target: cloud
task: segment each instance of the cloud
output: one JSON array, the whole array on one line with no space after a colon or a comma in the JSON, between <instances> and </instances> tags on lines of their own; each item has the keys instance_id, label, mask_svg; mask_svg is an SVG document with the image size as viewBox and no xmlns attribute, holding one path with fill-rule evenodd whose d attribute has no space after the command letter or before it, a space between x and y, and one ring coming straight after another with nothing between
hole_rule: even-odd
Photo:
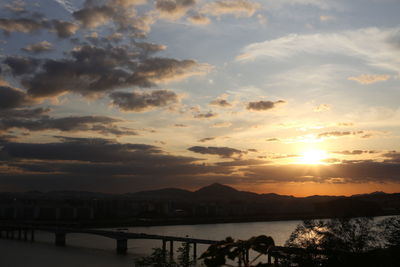
<instances>
[{"instance_id":1,"label":"cloud","mask_svg":"<svg viewBox=\"0 0 400 267\"><path fill-rule=\"evenodd\" d=\"M325 15L321 15L319 18L321 22L324 22L332 20L334 18L331 16Z\"/></svg>"},{"instance_id":2,"label":"cloud","mask_svg":"<svg viewBox=\"0 0 400 267\"><path fill-rule=\"evenodd\" d=\"M247 106L247 108L248 110L263 111L272 109L277 107L277 105L283 104L287 103L285 102L287 101L279 100L274 102L272 101L265 101L249 102Z\"/></svg>"},{"instance_id":3,"label":"cloud","mask_svg":"<svg viewBox=\"0 0 400 267\"><path fill-rule=\"evenodd\" d=\"M391 151L382 155L384 157L389 159L385 159L384 162L389 163L393 163L400 164L400 153L396 151Z\"/></svg>"},{"instance_id":4,"label":"cloud","mask_svg":"<svg viewBox=\"0 0 400 267\"><path fill-rule=\"evenodd\" d=\"M7 166L8 171L4 173L4 168L0 168L0 184L19 184L19 188L48 188L53 185L51 181L57 180L56 188L65 190L74 183L74 189L83 189L87 183L91 184L90 190L109 191L115 180L125 180L124 185L120 190L129 191L132 185L139 186L144 183L150 186L164 185L186 180L185 178L206 175L227 175L231 173L231 167L200 164L196 164L197 158L169 155L155 146L143 144L132 144L120 143L107 139L96 139L59 137L61 142L49 143L23 143L7 142L2 145L1 152L4 156L2 164ZM49 181L48 177L53 177ZM110 191L119 189L114 188ZM35 181L35 183L28 182Z\"/></svg>"},{"instance_id":5,"label":"cloud","mask_svg":"<svg viewBox=\"0 0 400 267\"><path fill-rule=\"evenodd\" d=\"M71 36L76 33L79 28L80 27L76 24L69 22L58 20L53 20L52 23L53 28L52 31L56 32L57 36L61 38L67 38Z\"/></svg>"},{"instance_id":6,"label":"cloud","mask_svg":"<svg viewBox=\"0 0 400 267\"><path fill-rule=\"evenodd\" d=\"M33 53L37 54L38 53L47 52L53 50L53 45L50 43L46 41L42 41L42 42L31 44L21 49L24 51Z\"/></svg>"},{"instance_id":7,"label":"cloud","mask_svg":"<svg viewBox=\"0 0 400 267\"><path fill-rule=\"evenodd\" d=\"M59 95L68 92L77 93L86 96L100 95L112 90L134 86L143 87L149 87L159 83L163 83L180 80L193 75L200 75L206 73L210 67L205 64L200 64L193 60L178 60L167 58L147 57L142 57L150 52L144 49L142 44L137 48L133 46L129 47L121 46L109 46L105 48L86 45L76 48L70 52L70 57L62 59L51 59L38 61L30 58L12 57L7 58L4 62L11 68L14 75L24 75L21 80L24 87L28 89L28 93L34 97L50 97Z\"/></svg>"},{"instance_id":8,"label":"cloud","mask_svg":"<svg viewBox=\"0 0 400 267\"><path fill-rule=\"evenodd\" d=\"M4 129L19 128L26 129L32 131L58 130L62 132L90 131L97 132L106 135L111 134L119 136L126 135L137 135L136 131L129 129L124 129L113 125L113 123L118 121L107 117L95 116L80 116L74 117L70 117L58 118L43 118L35 120L13 119L4 119L0 120L0 129Z\"/></svg>"},{"instance_id":9,"label":"cloud","mask_svg":"<svg viewBox=\"0 0 400 267\"><path fill-rule=\"evenodd\" d=\"M175 20L180 18L185 15L188 10L192 7L195 6L196 2L195 0L156 0L156 9L159 13L162 18L165 18Z\"/></svg>"},{"instance_id":10,"label":"cloud","mask_svg":"<svg viewBox=\"0 0 400 267\"><path fill-rule=\"evenodd\" d=\"M73 116L57 118L53 118L48 115L51 109L45 108L36 108L32 109L26 108L20 108L18 109L8 109L3 111L0 115L0 131L6 131L12 129L23 129L31 131L36 131L57 130L63 132L92 131L100 133L104 135L112 134L117 136L130 135L137 135L136 131L131 129L117 126L116 123L121 122L121 120L104 116Z\"/></svg>"},{"instance_id":11,"label":"cloud","mask_svg":"<svg viewBox=\"0 0 400 267\"><path fill-rule=\"evenodd\" d=\"M339 126L344 127L349 127L354 126L354 123L350 122L341 122L336 124Z\"/></svg>"},{"instance_id":12,"label":"cloud","mask_svg":"<svg viewBox=\"0 0 400 267\"><path fill-rule=\"evenodd\" d=\"M356 58L373 67L386 69L397 72L400 68L400 63L396 60L400 55L400 51L396 46L395 41L399 34L399 28L380 29L378 28L364 28L364 29L345 31L334 33L300 34L290 34L279 38L251 44L245 47L237 58L238 61L259 60L266 58L270 58L282 60L288 60L293 57L299 55L310 57L310 55L344 55L351 58Z\"/></svg>"},{"instance_id":13,"label":"cloud","mask_svg":"<svg viewBox=\"0 0 400 267\"><path fill-rule=\"evenodd\" d=\"M344 150L346 151L341 151L333 152L333 153L345 155L355 155L368 154L372 154L377 152L373 150L354 150L350 151L348 150Z\"/></svg>"},{"instance_id":14,"label":"cloud","mask_svg":"<svg viewBox=\"0 0 400 267\"><path fill-rule=\"evenodd\" d=\"M278 142L281 140L277 138L270 138L265 140L268 142Z\"/></svg>"},{"instance_id":15,"label":"cloud","mask_svg":"<svg viewBox=\"0 0 400 267\"><path fill-rule=\"evenodd\" d=\"M38 68L40 61L37 59L27 57L23 57L19 56L17 57L9 56L11 57L6 57L3 63L7 65L11 70L11 72L14 76L18 76L35 72L36 68Z\"/></svg>"},{"instance_id":16,"label":"cloud","mask_svg":"<svg viewBox=\"0 0 400 267\"><path fill-rule=\"evenodd\" d=\"M210 101L210 105L214 105L223 107L227 107L232 106L227 100L223 99L217 99L213 100L211 103Z\"/></svg>"},{"instance_id":17,"label":"cloud","mask_svg":"<svg viewBox=\"0 0 400 267\"><path fill-rule=\"evenodd\" d=\"M215 137L206 137L208 138L203 138L197 141L202 142L206 142L210 141L215 140Z\"/></svg>"},{"instance_id":18,"label":"cloud","mask_svg":"<svg viewBox=\"0 0 400 267\"><path fill-rule=\"evenodd\" d=\"M234 15L237 17L250 17L262 6L258 3L246 0L218 0L205 4L201 10L203 13L214 16L230 15Z\"/></svg>"},{"instance_id":19,"label":"cloud","mask_svg":"<svg viewBox=\"0 0 400 267\"><path fill-rule=\"evenodd\" d=\"M362 74L364 75L349 77L348 80L352 80L357 82L361 84L370 84L382 81L388 81L386 80L390 79L390 75L378 75L366 74Z\"/></svg>"},{"instance_id":20,"label":"cloud","mask_svg":"<svg viewBox=\"0 0 400 267\"><path fill-rule=\"evenodd\" d=\"M8 34L12 32L32 33L37 32L41 30L46 29L57 34L61 38L65 38L69 37L75 33L79 29L78 25L70 22L59 20L48 20L36 18L24 18L6 19L0 18L0 29L4 31L4 32Z\"/></svg>"},{"instance_id":21,"label":"cloud","mask_svg":"<svg viewBox=\"0 0 400 267\"><path fill-rule=\"evenodd\" d=\"M43 116L50 112L50 108L32 108L34 109L26 108L15 108L13 109L3 110L0 115L0 119L3 118L9 119L14 118L22 118L26 119L31 118L35 118Z\"/></svg>"},{"instance_id":22,"label":"cloud","mask_svg":"<svg viewBox=\"0 0 400 267\"><path fill-rule=\"evenodd\" d=\"M23 106L28 105L34 103L31 98L28 97L24 92L17 89L6 86L0 86L0 110L5 110Z\"/></svg>"},{"instance_id":23,"label":"cloud","mask_svg":"<svg viewBox=\"0 0 400 267\"><path fill-rule=\"evenodd\" d=\"M84 8L74 12L73 15L75 19L82 23L84 27L89 28L95 28L111 21L116 14L116 10L113 8L109 6L96 6L92 7Z\"/></svg>"},{"instance_id":24,"label":"cloud","mask_svg":"<svg viewBox=\"0 0 400 267\"><path fill-rule=\"evenodd\" d=\"M207 111L209 112L202 113L198 113L194 114L194 118L202 119L206 119L216 117L217 115L217 114L211 111Z\"/></svg>"},{"instance_id":25,"label":"cloud","mask_svg":"<svg viewBox=\"0 0 400 267\"><path fill-rule=\"evenodd\" d=\"M101 26L109 24L113 31L120 31L128 33L136 37L145 37L151 28L151 24L155 23L155 18L149 15L139 16L134 8L130 6L144 3L143 1L119 0L115 1L109 1L104 4L101 3L95 4L95 2L87 2L84 8L83 8L72 13L73 17L82 24L85 29L94 29Z\"/></svg>"},{"instance_id":26,"label":"cloud","mask_svg":"<svg viewBox=\"0 0 400 267\"><path fill-rule=\"evenodd\" d=\"M211 22L209 18L207 16L199 14L196 14L188 17L188 21L194 24L201 25L207 25Z\"/></svg>"},{"instance_id":27,"label":"cloud","mask_svg":"<svg viewBox=\"0 0 400 267\"><path fill-rule=\"evenodd\" d=\"M115 92L109 95L112 100L113 105L118 107L124 111L141 112L156 108L163 107L173 104L178 102L178 97L173 91L165 90L158 90L150 92L133 92L129 93L123 92Z\"/></svg>"},{"instance_id":28,"label":"cloud","mask_svg":"<svg viewBox=\"0 0 400 267\"><path fill-rule=\"evenodd\" d=\"M246 160L234 159L236 160L225 162L217 162L216 165L221 166L229 166L233 167L240 166L245 166L262 165L268 163L268 161L262 160L250 159Z\"/></svg>"},{"instance_id":29,"label":"cloud","mask_svg":"<svg viewBox=\"0 0 400 267\"><path fill-rule=\"evenodd\" d=\"M313 111L316 112L320 112L329 111L331 109L331 105L327 104L321 104L319 105L315 107L314 107Z\"/></svg>"},{"instance_id":30,"label":"cloud","mask_svg":"<svg viewBox=\"0 0 400 267\"><path fill-rule=\"evenodd\" d=\"M3 7L15 13L22 13L26 12L26 3L24 1L20 0L15 0L10 3L3 5Z\"/></svg>"},{"instance_id":31,"label":"cloud","mask_svg":"<svg viewBox=\"0 0 400 267\"><path fill-rule=\"evenodd\" d=\"M255 183L281 183L288 182L301 183L305 182L324 183L328 183L328 184L340 182L341 183L382 183L389 182L400 183L400 164L379 162L365 160L363 161L347 161L340 163L329 165L320 165L311 167L306 165L297 164L291 165L276 165L252 166L240 169L245 173L246 180ZM328 161L337 162L336 160L332 159Z\"/></svg>"},{"instance_id":32,"label":"cloud","mask_svg":"<svg viewBox=\"0 0 400 267\"><path fill-rule=\"evenodd\" d=\"M191 151L195 153L206 154L217 155L224 158L229 158L235 155L237 156L241 156L243 152L239 150L233 148L225 147L210 147L198 146L194 146L187 149L190 151Z\"/></svg>"},{"instance_id":33,"label":"cloud","mask_svg":"<svg viewBox=\"0 0 400 267\"><path fill-rule=\"evenodd\" d=\"M360 134L362 138L367 138L371 136L363 131L332 131L330 132L325 132L318 134L317 138L329 138L334 137L353 136L360 136Z\"/></svg>"},{"instance_id":34,"label":"cloud","mask_svg":"<svg viewBox=\"0 0 400 267\"><path fill-rule=\"evenodd\" d=\"M7 33L13 32L17 32L30 33L37 31L44 28L45 26L42 22L34 20L34 19L23 18L15 19L6 19L0 18L0 29Z\"/></svg>"},{"instance_id":35,"label":"cloud","mask_svg":"<svg viewBox=\"0 0 400 267\"><path fill-rule=\"evenodd\" d=\"M211 126L209 127L214 128L227 128L233 125L232 124L231 122L217 122L215 123Z\"/></svg>"}]
</instances>

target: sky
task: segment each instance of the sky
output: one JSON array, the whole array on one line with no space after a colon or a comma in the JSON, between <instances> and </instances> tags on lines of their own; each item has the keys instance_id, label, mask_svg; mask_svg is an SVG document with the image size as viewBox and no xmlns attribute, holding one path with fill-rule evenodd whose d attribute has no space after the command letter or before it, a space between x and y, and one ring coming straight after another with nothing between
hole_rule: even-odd
<instances>
[{"instance_id":1,"label":"sky","mask_svg":"<svg viewBox=\"0 0 400 267\"><path fill-rule=\"evenodd\" d=\"M240 190L301 196L318 195L349 195L382 191L391 193L400 191L400 1L396 0L130 0L0 0L0 191L31 191L76 190L115 193L122 193L173 187L192 190L216 182L232 186Z\"/></svg>"}]
</instances>

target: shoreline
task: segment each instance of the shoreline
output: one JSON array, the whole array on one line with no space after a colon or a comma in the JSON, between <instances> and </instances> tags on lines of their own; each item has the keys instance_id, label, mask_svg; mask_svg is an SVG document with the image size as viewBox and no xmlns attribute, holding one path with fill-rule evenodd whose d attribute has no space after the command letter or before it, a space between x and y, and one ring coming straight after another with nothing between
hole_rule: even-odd
<instances>
[{"instance_id":1,"label":"shoreline","mask_svg":"<svg viewBox=\"0 0 400 267\"><path fill-rule=\"evenodd\" d=\"M352 214L348 216L333 216L330 214L302 214L294 215L292 214L269 216L239 217L225 217L201 218L197 217L183 218L136 218L120 220L95 220L97 219L81 221L34 221L12 220L0 220L0 223L27 224L34 225L47 225L80 228L110 228L133 227L169 226L178 225L219 224L238 223L263 222L284 221L297 221L319 219L325 219L345 217L369 217L392 216L400 215L400 212L386 212L388 213L370 214Z\"/></svg>"}]
</instances>

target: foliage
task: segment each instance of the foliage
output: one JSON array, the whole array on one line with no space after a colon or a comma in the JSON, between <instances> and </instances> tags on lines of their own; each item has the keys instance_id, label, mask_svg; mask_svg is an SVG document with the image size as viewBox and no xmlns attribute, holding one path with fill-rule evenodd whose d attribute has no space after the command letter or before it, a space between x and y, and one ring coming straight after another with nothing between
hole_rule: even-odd
<instances>
[{"instance_id":1,"label":"foliage","mask_svg":"<svg viewBox=\"0 0 400 267\"><path fill-rule=\"evenodd\" d=\"M363 217L361 218L345 218L325 220L307 220L297 227L288 240L285 245L289 247L296 247L300 248L320 250L353 252L356 253L368 251L377 247L378 241L376 228L372 218Z\"/></svg>"},{"instance_id":2,"label":"foliage","mask_svg":"<svg viewBox=\"0 0 400 267\"><path fill-rule=\"evenodd\" d=\"M380 223L374 223L373 218L347 218L324 220L311 220L305 221L297 227L285 244L288 248L299 248L303 249L304 253L294 253L285 255L281 263L282 265L293 266L362 266L396 266L399 259L399 248L394 246L398 246L400 234L400 218L391 218L384 220ZM393 247L390 248L384 247L385 244Z\"/></svg>"},{"instance_id":3,"label":"foliage","mask_svg":"<svg viewBox=\"0 0 400 267\"><path fill-rule=\"evenodd\" d=\"M386 219L384 219L380 224L379 222L379 227L383 230L382 232L382 236L384 240L385 245L391 247L400 247L400 217L390 217Z\"/></svg>"},{"instance_id":4,"label":"foliage","mask_svg":"<svg viewBox=\"0 0 400 267\"><path fill-rule=\"evenodd\" d=\"M359 267L396 267L400 261L400 217L391 217L375 223L373 218L348 218L317 220L306 220L297 226L286 242L284 247L275 247L274 241L271 237L263 235L253 237L247 240L238 240L228 237L224 240L210 246L200 257L207 267L229 266L258 267L276 266L321 267ZM160 249L155 249L152 255L136 262L137 266L167 267L186 267L194 265L194 259L190 258L190 244L183 244L178 250L177 260L172 259ZM269 261L271 257L279 260L273 266ZM260 262L268 256L268 263Z\"/></svg>"},{"instance_id":5,"label":"foliage","mask_svg":"<svg viewBox=\"0 0 400 267\"><path fill-rule=\"evenodd\" d=\"M234 262L238 262L239 266L243 266L248 267L253 266L262 255L266 255L269 251L274 245L274 241L271 236L259 235L261 236L253 237L247 240L234 240L233 238L229 237L224 240L212 245L201 255L200 259L204 259L204 264L208 267L214 267L226 265L230 266L229 261ZM250 251L255 251L258 255L252 259L249 258ZM266 264L258 263L257 266L267 266Z\"/></svg>"},{"instance_id":6,"label":"foliage","mask_svg":"<svg viewBox=\"0 0 400 267\"><path fill-rule=\"evenodd\" d=\"M171 256L170 252L164 251L160 248L154 248L153 253L149 256L141 258L135 261L135 266L146 267L186 267L194 265L195 261L190 255L190 244L184 242L181 247L179 247L177 251L178 253L177 257L177 261Z\"/></svg>"}]
</instances>

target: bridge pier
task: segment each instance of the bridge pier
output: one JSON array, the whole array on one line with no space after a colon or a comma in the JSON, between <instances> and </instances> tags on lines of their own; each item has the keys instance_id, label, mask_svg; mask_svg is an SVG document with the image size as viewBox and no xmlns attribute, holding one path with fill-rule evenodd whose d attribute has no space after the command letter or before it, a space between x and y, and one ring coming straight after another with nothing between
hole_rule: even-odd
<instances>
[{"instance_id":1,"label":"bridge pier","mask_svg":"<svg viewBox=\"0 0 400 267\"><path fill-rule=\"evenodd\" d=\"M55 245L58 246L65 246L66 244L66 234L63 232L59 232L57 233L56 231L55 236Z\"/></svg>"},{"instance_id":2,"label":"bridge pier","mask_svg":"<svg viewBox=\"0 0 400 267\"><path fill-rule=\"evenodd\" d=\"M193 243L193 258L195 262L197 259L197 243Z\"/></svg>"},{"instance_id":3,"label":"bridge pier","mask_svg":"<svg viewBox=\"0 0 400 267\"><path fill-rule=\"evenodd\" d=\"M18 240L21 240L22 238L22 232L21 228L18 228Z\"/></svg>"},{"instance_id":4,"label":"bridge pier","mask_svg":"<svg viewBox=\"0 0 400 267\"><path fill-rule=\"evenodd\" d=\"M23 232L23 240L26 241L28 240L28 238L27 234L28 230L26 229L24 229Z\"/></svg>"},{"instance_id":5,"label":"bridge pier","mask_svg":"<svg viewBox=\"0 0 400 267\"><path fill-rule=\"evenodd\" d=\"M33 242L35 241L35 233L34 229L31 229L31 234L30 241Z\"/></svg>"},{"instance_id":6,"label":"bridge pier","mask_svg":"<svg viewBox=\"0 0 400 267\"><path fill-rule=\"evenodd\" d=\"M174 252L173 240L171 240L170 243L170 259L172 262L173 258Z\"/></svg>"},{"instance_id":7,"label":"bridge pier","mask_svg":"<svg viewBox=\"0 0 400 267\"><path fill-rule=\"evenodd\" d=\"M126 254L127 252L127 239L116 239L116 243L117 247L116 248L117 254Z\"/></svg>"}]
</instances>

